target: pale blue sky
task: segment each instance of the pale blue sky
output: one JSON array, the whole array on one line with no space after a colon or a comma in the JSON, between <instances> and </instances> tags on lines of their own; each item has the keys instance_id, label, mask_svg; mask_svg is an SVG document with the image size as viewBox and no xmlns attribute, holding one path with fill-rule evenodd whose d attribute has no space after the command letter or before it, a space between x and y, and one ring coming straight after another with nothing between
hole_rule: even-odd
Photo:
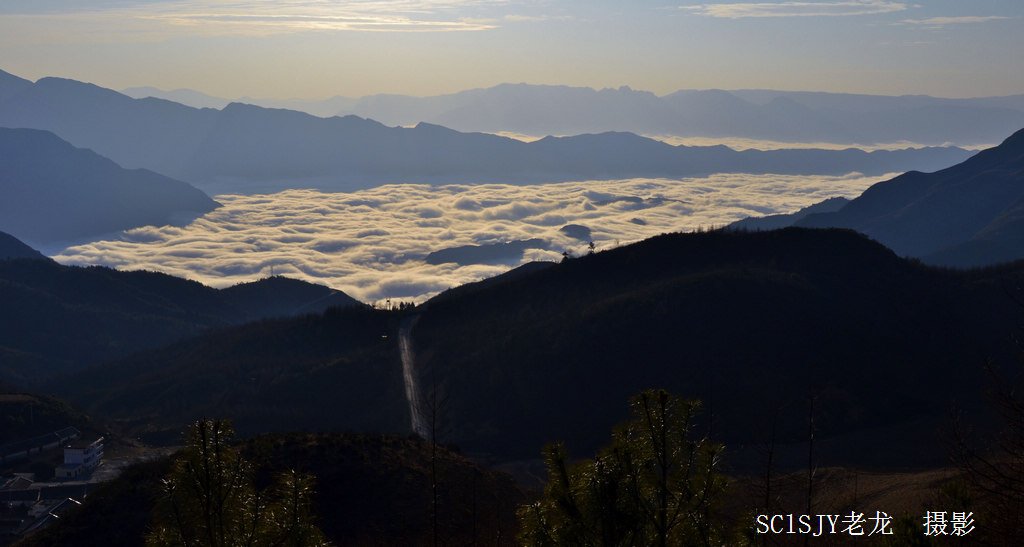
<instances>
[{"instance_id":1,"label":"pale blue sky","mask_svg":"<svg viewBox=\"0 0 1024 547\"><path fill-rule=\"evenodd\" d=\"M376 93L430 95L511 82L601 87L628 86L661 94L688 88L757 88L970 97L1024 93L1024 3L1019 0L928 0L901 2L882 0L721 1L717 2L501 0L370 0L341 2L326 0L0 0L0 69L31 79L52 75L88 81L110 88L150 85L166 89L189 88L224 97L321 98L337 95L355 97Z\"/></svg>"}]
</instances>

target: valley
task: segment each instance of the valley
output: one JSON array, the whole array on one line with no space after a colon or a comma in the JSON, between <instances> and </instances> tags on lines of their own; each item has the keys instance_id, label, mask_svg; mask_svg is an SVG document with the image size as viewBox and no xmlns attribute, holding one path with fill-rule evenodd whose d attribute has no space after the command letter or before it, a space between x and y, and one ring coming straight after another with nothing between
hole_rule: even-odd
<instances>
[{"instance_id":1,"label":"valley","mask_svg":"<svg viewBox=\"0 0 1024 547\"><path fill-rule=\"evenodd\" d=\"M976 469L1005 456L987 444L1005 429L990 394L1007 387L1003 403L1014 408L1024 281L1021 213L1024 133L992 135L993 120L1016 120L1016 97L966 101L750 92L681 92L661 100L678 102L696 129L718 118L691 105L729 105L743 113L731 138L782 139L768 127L790 127L789 138L815 139L842 120L848 140L870 133L875 143L921 135L880 132L879 103L891 106L891 123L933 114L936 121L977 117L961 144L998 141L984 150L954 146L745 150L668 144L619 129L523 142L477 131L539 131L501 120L460 131L422 120L406 128L348 114L332 117L238 103L212 109L126 95L72 79L46 78L33 82L0 72L0 126L0 193L0 374L5 444L73 426L144 458L115 472L65 519L25 543L45 545L98 537L114 514L126 524L114 544L137 545L160 518L166 488L208 451L195 446L202 423L226 427L222 447L269 513L283 510L271 501L287 484L324 538L339 544L515 543L544 527L542 499L556 499L563 480L638 481L631 454L659 449L636 436L637 396L700 402L677 435L709 456L708 484L721 486L713 534L727 544L756 531L749 515L886 510L909 535L923 503L973 504L979 515L995 515L1002 498L975 489L992 481ZM57 453L3 468L6 473L42 472ZM784 115L815 113L816 128L798 131ZM435 114L448 121L494 99ZM843 114L858 103L863 119Z\"/></svg>"}]
</instances>

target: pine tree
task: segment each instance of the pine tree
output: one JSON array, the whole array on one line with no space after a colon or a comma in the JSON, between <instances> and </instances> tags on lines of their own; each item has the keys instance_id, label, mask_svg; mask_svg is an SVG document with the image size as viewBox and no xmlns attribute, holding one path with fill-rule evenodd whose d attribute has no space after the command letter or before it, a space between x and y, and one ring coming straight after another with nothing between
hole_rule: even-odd
<instances>
[{"instance_id":1,"label":"pine tree","mask_svg":"<svg viewBox=\"0 0 1024 547\"><path fill-rule=\"evenodd\" d=\"M717 514L727 486L724 476L718 473L722 447L703 437L695 438L693 434L693 418L700 402L683 400L662 390L651 390L634 397L631 403L634 418L614 431L612 442L593 459L569 466L564 448L559 444L544 449L551 478L542 500L518 509L522 527L520 541L527 545L707 545L722 542L724 528Z\"/></svg>"},{"instance_id":2,"label":"pine tree","mask_svg":"<svg viewBox=\"0 0 1024 547\"><path fill-rule=\"evenodd\" d=\"M293 472L280 474L276 483L265 492L259 491L254 487L251 467L232 445L234 431L229 421L203 419L196 422L186 433L187 446L173 464L172 471L163 482L162 494L154 510L154 527L145 540L148 546L203 546L210 547L286 545L291 546L320 546L328 544L322 533L313 523L311 504L313 481L311 477Z\"/></svg>"}]
</instances>

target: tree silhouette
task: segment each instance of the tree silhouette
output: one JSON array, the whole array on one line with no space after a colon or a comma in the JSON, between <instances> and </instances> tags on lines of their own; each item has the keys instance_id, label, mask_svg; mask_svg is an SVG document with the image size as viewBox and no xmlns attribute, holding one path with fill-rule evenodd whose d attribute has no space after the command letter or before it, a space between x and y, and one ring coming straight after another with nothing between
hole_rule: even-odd
<instances>
[{"instance_id":1,"label":"tree silhouette","mask_svg":"<svg viewBox=\"0 0 1024 547\"><path fill-rule=\"evenodd\" d=\"M1021 395L1021 385L1020 377L1012 379L989 362L986 368L991 376L994 387L990 395L991 404L1002 423L1002 428L990 443L984 444L972 439L957 417L953 427L953 461L964 473L966 483L978 498L978 511L985 514L985 528L979 531L985 539L996 544L1014 544L1024 526L1024 399ZM968 510L972 502L969 495L950 496L960 505L956 510ZM1024 353L1020 357L1024 363Z\"/></svg>"},{"instance_id":2,"label":"tree silhouette","mask_svg":"<svg viewBox=\"0 0 1024 547\"><path fill-rule=\"evenodd\" d=\"M210 547L247 546L318 546L329 545L322 533L313 523L311 504L313 477L289 471L281 474L267 492L257 491L253 484L251 466L237 452L231 444L235 433L229 421L203 419L196 422L186 433L187 446L174 463L170 474L163 482L163 491L154 509L154 526L145 543L151 546L206 546Z\"/></svg>"},{"instance_id":3,"label":"tree silhouette","mask_svg":"<svg viewBox=\"0 0 1024 547\"><path fill-rule=\"evenodd\" d=\"M680 399L663 390L642 392L631 400L633 419L615 430L612 442L593 459L569 466L563 445L550 445L544 449L551 477L542 499L519 509L522 528L520 541L527 545L706 545L722 543L724 527L717 513L728 483L718 471L722 448L705 438L692 438L692 422L700 402Z\"/></svg>"}]
</instances>

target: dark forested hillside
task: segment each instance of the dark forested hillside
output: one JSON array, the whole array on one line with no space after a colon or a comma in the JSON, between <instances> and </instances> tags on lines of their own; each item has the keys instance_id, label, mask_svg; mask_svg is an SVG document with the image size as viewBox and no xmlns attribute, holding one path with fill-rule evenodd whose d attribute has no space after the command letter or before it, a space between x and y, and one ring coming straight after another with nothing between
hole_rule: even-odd
<instances>
[{"instance_id":1,"label":"dark forested hillside","mask_svg":"<svg viewBox=\"0 0 1024 547\"><path fill-rule=\"evenodd\" d=\"M1021 311L1011 295L1020 293L1024 264L966 273L933 269L902 258L853 231L792 229L769 232L722 231L664 235L628 246L459 288L402 313L363 309L231 328L98 367L56 383L52 387L93 411L132 420L132 427L177 430L200 415L234 417L240 432L293 429L371 429L408 433L410 412L404 398L397 330L402 316L418 316L410 333L421 398L435 402L441 438L479 456L502 460L536 457L543 443L565 439L574 454L586 454L606 442L610 427L625 417L625 400L645 388L658 387L705 401L705 427L734 450L748 453L775 429L779 445L800 442L806 435L812 399L817 450L840 462L889 466L933 464L945 458L935 434L954 400L974 410L986 379L980 367L984 358L1010 355Z\"/></svg>"},{"instance_id":2,"label":"dark forested hillside","mask_svg":"<svg viewBox=\"0 0 1024 547\"><path fill-rule=\"evenodd\" d=\"M398 316L362 307L332 308L322 314L290 319L268 320L222 329L56 379L46 386L57 394L84 405L92 412L117 418L133 433L156 443L175 442L184 426L203 416L231 417L239 434L247 436L266 431L317 430L347 430L404 433L409 430L409 411L405 404L398 351L391 335L397 327Z\"/></svg>"},{"instance_id":3,"label":"dark forested hillside","mask_svg":"<svg viewBox=\"0 0 1024 547\"><path fill-rule=\"evenodd\" d=\"M433 545L430 444L414 439L376 435L338 434L264 435L240 444L241 453L257 470L257 483L269 482L271 474L293 468L315 476L312 512L326 537L338 546L387 545ZM526 497L509 476L483 468L441 446L436 457L440 493L438 507L438 536L445 545L510 545L519 527L514 510ZM121 477L95 490L80 509L64 516L60 521L20 543L27 546L73 545L103 545L132 546L143 545L143 537L149 529L152 509L170 465L166 458L130 466Z\"/></svg>"},{"instance_id":4,"label":"dark forested hillside","mask_svg":"<svg viewBox=\"0 0 1024 547\"><path fill-rule=\"evenodd\" d=\"M809 402L813 398L818 440L858 434L874 440L836 449L845 460L887 465L941 462L944 456L933 435L954 399L973 405L986 378L979 368L983 357L1008 354L1020 309L1007 294L1019 290L1022 268L961 274L924 268L851 231L788 230L758 233L722 232L664 235L635 245L583 257L506 283L427 303L413 332L419 367L438 378L449 400L444 413L461 445L504 456L529 457L545 442L564 438L582 454L605 442L609 425L623 419L622 401L645 388L659 387L704 400L713 434L736 448L765 442L774 420L779 442L797 442L806 436Z\"/></svg>"},{"instance_id":5,"label":"dark forested hillside","mask_svg":"<svg viewBox=\"0 0 1024 547\"><path fill-rule=\"evenodd\" d=\"M357 302L338 291L296 280L272 278L219 291L195 282L153 272L124 272L102 267L83 268L63 266L47 259L0 260L0 356L0 378L22 382L41 378L197 334L208 328L236 324L255 319L321 311L332 305L351 305Z\"/></svg>"},{"instance_id":6,"label":"dark forested hillside","mask_svg":"<svg viewBox=\"0 0 1024 547\"><path fill-rule=\"evenodd\" d=\"M54 432L70 426L80 428L92 425L88 418L65 402L51 396L28 392L0 382L0 445L24 440Z\"/></svg>"}]
</instances>

